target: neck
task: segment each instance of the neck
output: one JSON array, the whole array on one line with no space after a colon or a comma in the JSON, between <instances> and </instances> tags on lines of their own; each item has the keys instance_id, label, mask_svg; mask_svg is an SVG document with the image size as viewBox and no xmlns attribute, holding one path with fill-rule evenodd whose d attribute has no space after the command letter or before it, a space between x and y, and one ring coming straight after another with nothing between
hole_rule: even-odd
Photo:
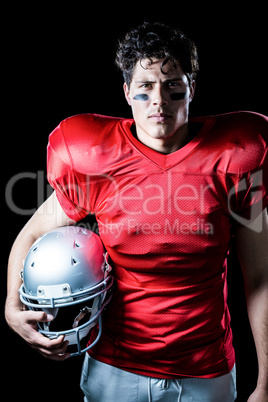
<instances>
[{"instance_id":1,"label":"neck","mask_svg":"<svg viewBox=\"0 0 268 402\"><path fill-rule=\"evenodd\" d=\"M175 133L171 136L166 138L155 138L147 135L147 136L143 135L137 127L137 132L134 125L132 131L134 136L142 143L148 147L160 153L165 154L170 154L176 151L186 145L191 139L188 123L186 123ZM134 132L135 129L135 134Z\"/></svg>"}]
</instances>

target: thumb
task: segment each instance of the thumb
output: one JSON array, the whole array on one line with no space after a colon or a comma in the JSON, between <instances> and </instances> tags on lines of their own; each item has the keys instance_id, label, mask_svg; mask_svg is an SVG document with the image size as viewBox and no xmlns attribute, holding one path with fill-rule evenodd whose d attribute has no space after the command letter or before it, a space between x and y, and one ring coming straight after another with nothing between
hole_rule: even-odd
<instances>
[{"instance_id":1,"label":"thumb","mask_svg":"<svg viewBox=\"0 0 268 402\"><path fill-rule=\"evenodd\" d=\"M49 314L44 312L40 314L42 315L40 316L42 316L40 320L38 321L41 322L47 322L52 321L54 320L54 316L51 314Z\"/></svg>"},{"instance_id":2,"label":"thumb","mask_svg":"<svg viewBox=\"0 0 268 402\"><path fill-rule=\"evenodd\" d=\"M46 313L42 311L28 311L28 317L29 321L42 322L48 322L53 320L54 318L55 317L51 314Z\"/></svg>"}]
</instances>

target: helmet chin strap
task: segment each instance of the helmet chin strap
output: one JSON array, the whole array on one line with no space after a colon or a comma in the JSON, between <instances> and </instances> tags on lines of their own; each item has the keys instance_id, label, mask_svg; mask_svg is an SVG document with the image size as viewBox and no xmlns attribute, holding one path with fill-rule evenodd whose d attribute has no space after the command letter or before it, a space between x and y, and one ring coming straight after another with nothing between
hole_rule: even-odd
<instances>
[{"instance_id":1,"label":"helmet chin strap","mask_svg":"<svg viewBox=\"0 0 268 402\"><path fill-rule=\"evenodd\" d=\"M79 326L79 322L88 314L92 314L90 315L93 316L98 312L99 301L99 297L97 298L95 298L93 302L92 308L87 307L87 306L82 309L79 314L75 317L74 322L72 328L76 328ZM95 321L93 324L95 325Z\"/></svg>"},{"instance_id":2,"label":"helmet chin strap","mask_svg":"<svg viewBox=\"0 0 268 402\"><path fill-rule=\"evenodd\" d=\"M79 324L79 323L87 314L91 313L92 309L86 306L87 307L85 307L81 310L80 311L80 312L75 318L74 322L72 326L72 328L77 328Z\"/></svg>"}]
</instances>

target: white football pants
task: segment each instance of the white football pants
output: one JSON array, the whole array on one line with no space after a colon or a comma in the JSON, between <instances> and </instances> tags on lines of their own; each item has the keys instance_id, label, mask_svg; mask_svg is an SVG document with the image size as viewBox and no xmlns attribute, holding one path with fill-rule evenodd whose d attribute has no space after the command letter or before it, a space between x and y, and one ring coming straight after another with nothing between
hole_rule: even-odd
<instances>
[{"instance_id":1,"label":"white football pants","mask_svg":"<svg viewBox=\"0 0 268 402\"><path fill-rule=\"evenodd\" d=\"M84 402L234 402L236 398L236 374L235 365L230 373L216 378L210 379L187 378L183 379L160 379L139 375L119 369L93 359L86 353L82 371L80 386L85 395Z\"/></svg>"}]
</instances>

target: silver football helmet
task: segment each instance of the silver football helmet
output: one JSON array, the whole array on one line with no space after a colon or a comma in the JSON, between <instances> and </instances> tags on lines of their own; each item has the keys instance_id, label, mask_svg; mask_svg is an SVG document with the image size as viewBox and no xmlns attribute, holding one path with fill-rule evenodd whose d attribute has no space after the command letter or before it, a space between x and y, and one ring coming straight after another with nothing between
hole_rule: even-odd
<instances>
[{"instance_id":1,"label":"silver football helmet","mask_svg":"<svg viewBox=\"0 0 268 402\"><path fill-rule=\"evenodd\" d=\"M50 231L39 238L32 246L27 255L21 275L23 282L19 290L21 301L31 310L41 310L54 316L54 320L46 323L38 323L39 332L53 340L63 334L70 345L76 345L76 351L71 356L80 355L94 346L100 338L102 330L101 313L112 297L111 289L113 282L113 278L110 273L112 269L108 263L108 255L105 251L99 236L86 229L73 226L67 226ZM98 336L88 347L82 348L81 341L95 325L98 325Z\"/></svg>"}]
</instances>

